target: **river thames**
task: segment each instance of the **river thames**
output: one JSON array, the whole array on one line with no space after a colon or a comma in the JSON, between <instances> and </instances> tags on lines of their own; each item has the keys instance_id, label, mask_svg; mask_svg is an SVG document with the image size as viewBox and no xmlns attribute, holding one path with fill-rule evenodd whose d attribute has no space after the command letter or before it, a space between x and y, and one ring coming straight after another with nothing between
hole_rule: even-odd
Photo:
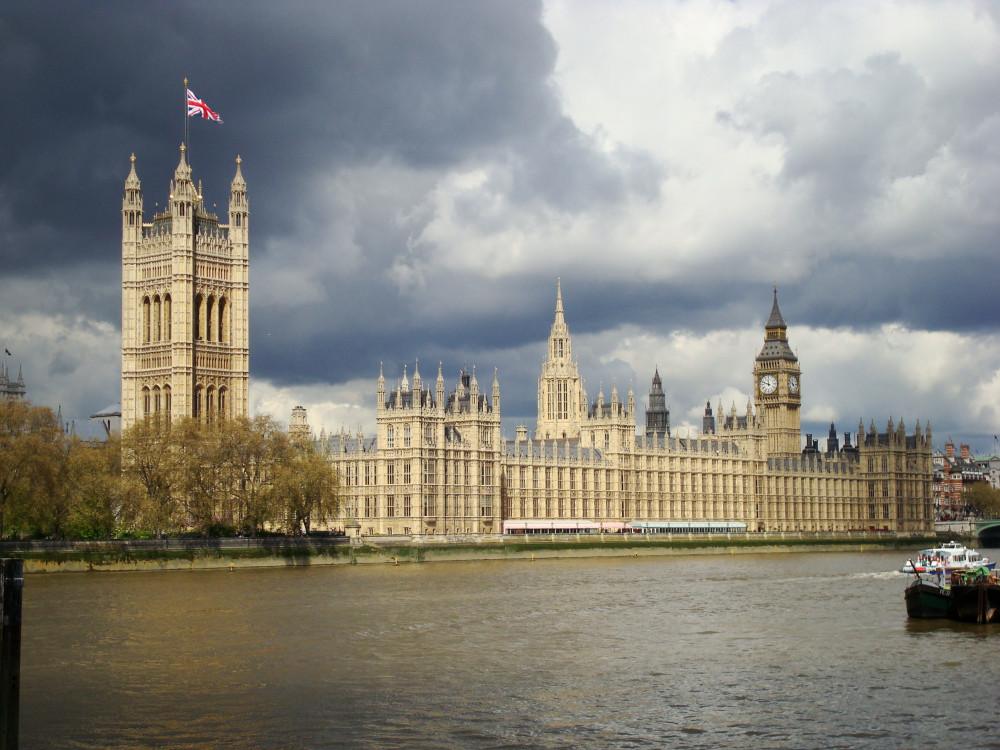
<instances>
[{"instance_id":1,"label":"river thames","mask_svg":"<svg viewBox=\"0 0 1000 750\"><path fill-rule=\"evenodd\" d=\"M999 747L997 696L1000 692L1000 627L907 620L902 592L909 577L897 573L906 552L686 556L324 567L225 571L29 575L24 588L20 748L836 748Z\"/></svg>"}]
</instances>

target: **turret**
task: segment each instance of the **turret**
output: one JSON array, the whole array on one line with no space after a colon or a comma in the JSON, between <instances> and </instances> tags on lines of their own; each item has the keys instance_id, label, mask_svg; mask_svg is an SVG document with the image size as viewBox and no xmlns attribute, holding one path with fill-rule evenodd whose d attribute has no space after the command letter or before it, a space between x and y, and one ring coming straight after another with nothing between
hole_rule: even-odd
<instances>
[{"instance_id":1,"label":"turret","mask_svg":"<svg viewBox=\"0 0 1000 750\"><path fill-rule=\"evenodd\" d=\"M435 392L437 409L441 412L444 408L445 402L445 383L442 371L442 364L439 360L439 367L436 382Z\"/></svg>"},{"instance_id":2,"label":"turret","mask_svg":"<svg viewBox=\"0 0 1000 750\"><path fill-rule=\"evenodd\" d=\"M143 209L141 185L135 169L135 156L133 153L130 158L130 171L125 183L122 208L123 256L130 257L135 257L138 245L141 239L143 216Z\"/></svg>"},{"instance_id":3,"label":"turret","mask_svg":"<svg viewBox=\"0 0 1000 750\"><path fill-rule=\"evenodd\" d=\"M704 412L702 431L703 434L715 434L715 419L713 415L712 409L709 401L706 401L705 414Z\"/></svg>"},{"instance_id":4,"label":"turret","mask_svg":"<svg viewBox=\"0 0 1000 750\"><path fill-rule=\"evenodd\" d=\"M236 164L236 172L231 185L231 192L229 204L229 229L231 241L239 243L246 243L248 234L248 221L249 213L246 189L246 184L241 171L241 158L237 155Z\"/></svg>"},{"instance_id":5,"label":"turret","mask_svg":"<svg viewBox=\"0 0 1000 750\"><path fill-rule=\"evenodd\" d=\"M475 413L479 411L479 388L475 373L475 365L473 365L471 380L469 386L469 395L470 413Z\"/></svg>"},{"instance_id":6,"label":"turret","mask_svg":"<svg viewBox=\"0 0 1000 750\"><path fill-rule=\"evenodd\" d=\"M383 363L380 361L380 369L377 384L377 410L379 414L384 411L386 407L386 397L385 380L383 372Z\"/></svg>"},{"instance_id":7,"label":"turret","mask_svg":"<svg viewBox=\"0 0 1000 750\"><path fill-rule=\"evenodd\" d=\"M194 185L191 179L191 169L186 160L186 146L181 143L180 152L180 159L170 186L170 195L171 225L174 236L190 237L193 233L194 220L194 212L198 198Z\"/></svg>"}]
</instances>

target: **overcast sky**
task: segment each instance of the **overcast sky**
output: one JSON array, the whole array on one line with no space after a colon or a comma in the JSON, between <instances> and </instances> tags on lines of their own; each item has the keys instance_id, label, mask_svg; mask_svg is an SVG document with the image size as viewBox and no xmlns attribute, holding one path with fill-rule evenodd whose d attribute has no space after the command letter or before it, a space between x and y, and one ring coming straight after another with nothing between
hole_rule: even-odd
<instances>
[{"instance_id":1,"label":"overcast sky","mask_svg":"<svg viewBox=\"0 0 1000 750\"><path fill-rule=\"evenodd\" d=\"M774 285L802 368L804 432L855 431L859 421L931 423L937 448L949 437L989 453L1000 430L1000 14L996 2L920 0L838 2L503 1L62 3L8 0L0 5L0 255L0 342L13 375L22 366L30 398L78 422L120 398L120 206L132 152L149 212L166 202L184 131L184 80L225 122L190 121L190 161L208 204L223 213L239 154L251 208L251 409L287 422L292 405L306 405L314 429L373 431L379 362L391 386L419 358L421 376L433 380L440 360L450 390L463 366L476 366L482 388L499 368L504 429L535 422L537 386L560 278L573 347L590 397L635 387L640 423L655 367L660 368L675 433L699 422L706 401L745 408Z\"/></svg>"}]
</instances>

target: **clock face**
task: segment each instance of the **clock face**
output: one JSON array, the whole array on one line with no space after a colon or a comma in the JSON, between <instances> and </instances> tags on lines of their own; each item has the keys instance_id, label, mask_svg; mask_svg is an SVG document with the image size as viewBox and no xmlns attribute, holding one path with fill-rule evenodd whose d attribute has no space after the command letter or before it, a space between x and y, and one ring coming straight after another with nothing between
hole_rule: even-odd
<instances>
[{"instance_id":1,"label":"clock face","mask_svg":"<svg viewBox=\"0 0 1000 750\"><path fill-rule=\"evenodd\" d=\"M771 394L777 389L777 380L774 376L769 374L762 377L759 384L761 392L765 394Z\"/></svg>"},{"instance_id":2,"label":"clock face","mask_svg":"<svg viewBox=\"0 0 1000 750\"><path fill-rule=\"evenodd\" d=\"M799 389L799 384L797 376L791 374L788 381L789 389L792 394L797 394Z\"/></svg>"}]
</instances>

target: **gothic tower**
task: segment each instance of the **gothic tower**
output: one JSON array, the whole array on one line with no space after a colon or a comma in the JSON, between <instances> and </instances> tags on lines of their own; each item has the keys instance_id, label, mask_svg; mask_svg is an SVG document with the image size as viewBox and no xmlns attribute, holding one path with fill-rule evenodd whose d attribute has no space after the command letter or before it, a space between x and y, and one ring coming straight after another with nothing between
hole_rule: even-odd
<instances>
[{"instance_id":1,"label":"gothic tower","mask_svg":"<svg viewBox=\"0 0 1000 750\"><path fill-rule=\"evenodd\" d=\"M144 223L141 185L136 173L133 154L122 206L122 429L147 415L161 414L167 419L192 416L208 421L248 413L248 206L239 157L230 193L228 224L220 223L217 215L205 211L200 184L195 188L183 144L165 210Z\"/></svg>"},{"instance_id":2,"label":"gothic tower","mask_svg":"<svg viewBox=\"0 0 1000 750\"><path fill-rule=\"evenodd\" d=\"M666 396L663 390L661 378L657 367L655 371L649 396L649 405L646 411L646 424L645 435L648 440L657 440L661 442L670 436L669 425L669 411L666 404Z\"/></svg>"},{"instance_id":3,"label":"gothic tower","mask_svg":"<svg viewBox=\"0 0 1000 750\"><path fill-rule=\"evenodd\" d=\"M557 284L557 297L555 315L548 342L548 351L543 366L538 388L538 413L536 431L536 439L571 439L580 437L582 419L586 416L586 400L579 374L578 364L572 358L570 335L565 321L561 293L561 280Z\"/></svg>"},{"instance_id":4,"label":"gothic tower","mask_svg":"<svg viewBox=\"0 0 1000 750\"><path fill-rule=\"evenodd\" d=\"M755 400L758 415L763 415L769 455L796 454L801 452L800 393L800 371L797 358L792 351L787 340L787 327L779 311L775 286L772 310L765 327L765 343L755 362L754 368Z\"/></svg>"}]
</instances>

